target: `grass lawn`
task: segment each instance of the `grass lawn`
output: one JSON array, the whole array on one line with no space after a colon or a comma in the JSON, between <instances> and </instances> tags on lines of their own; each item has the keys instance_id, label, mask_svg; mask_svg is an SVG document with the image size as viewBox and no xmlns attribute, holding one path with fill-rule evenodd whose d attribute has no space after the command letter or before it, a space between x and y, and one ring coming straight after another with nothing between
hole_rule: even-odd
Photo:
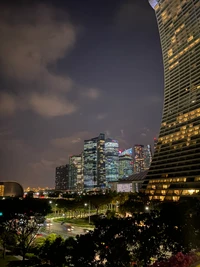
<instances>
[{"instance_id":1,"label":"grass lawn","mask_svg":"<svg viewBox=\"0 0 200 267\"><path fill-rule=\"evenodd\" d=\"M3 259L2 252L0 252L0 267L7 267L7 264L11 261L18 261L18 259L13 256L9 255L6 255L5 259Z\"/></svg>"}]
</instances>

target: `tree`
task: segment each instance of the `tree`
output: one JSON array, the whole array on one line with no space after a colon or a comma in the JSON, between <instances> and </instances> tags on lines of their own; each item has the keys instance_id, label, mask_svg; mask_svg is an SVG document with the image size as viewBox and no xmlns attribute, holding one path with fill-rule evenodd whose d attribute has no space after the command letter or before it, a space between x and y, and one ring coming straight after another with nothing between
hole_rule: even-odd
<instances>
[{"instance_id":1,"label":"tree","mask_svg":"<svg viewBox=\"0 0 200 267\"><path fill-rule=\"evenodd\" d=\"M1 224L0 229L0 242L3 248L3 258L5 258L6 252L7 247L13 245L11 246L15 246L16 244L16 234L13 230L11 226L11 224L8 220L8 222L5 222Z\"/></svg>"},{"instance_id":2,"label":"tree","mask_svg":"<svg viewBox=\"0 0 200 267\"><path fill-rule=\"evenodd\" d=\"M74 245L74 247L72 251L71 260L71 265L77 267L75 266L82 267L88 267L95 266L96 246L93 238L93 234L90 232L89 234L77 236L76 239L77 239Z\"/></svg>"},{"instance_id":3,"label":"tree","mask_svg":"<svg viewBox=\"0 0 200 267\"><path fill-rule=\"evenodd\" d=\"M40 226L38 226L37 219L36 221L35 217L31 219L27 216L22 214L18 215L16 215L10 222L12 230L12 231L16 233L17 243L24 261L25 260L25 256L28 251L40 228Z\"/></svg>"},{"instance_id":4,"label":"tree","mask_svg":"<svg viewBox=\"0 0 200 267\"><path fill-rule=\"evenodd\" d=\"M126 199L120 204L119 209L122 214L125 214L127 212L132 214L138 212L143 212L145 211L145 207L148 203L148 200L146 196L140 193L133 193L129 194L127 199Z\"/></svg>"},{"instance_id":5,"label":"tree","mask_svg":"<svg viewBox=\"0 0 200 267\"><path fill-rule=\"evenodd\" d=\"M110 195L86 195L85 197L84 195L83 201L86 202L90 202L91 207L93 206L96 210L96 214L98 214L99 210L100 207L108 204L111 203L112 199L112 196Z\"/></svg>"},{"instance_id":6,"label":"tree","mask_svg":"<svg viewBox=\"0 0 200 267\"><path fill-rule=\"evenodd\" d=\"M21 200L17 198L9 198L11 199L6 199L2 201L0 201L0 207L1 213L2 211L4 215L4 219L12 219L15 215L16 214L25 214L29 216L34 215L37 213L42 215L44 216L51 212L51 207L49 204L49 200L43 199L26 198L22 200Z\"/></svg>"},{"instance_id":7,"label":"tree","mask_svg":"<svg viewBox=\"0 0 200 267\"><path fill-rule=\"evenodd\" d=\"M66 262L65 255L66 254L65 249L65 243L62 237L58 236L54 235L56 234L52 234L47 237L42 246L39 253L40 257L47 263L48 263L52 266L60 267L61 266Z\"/></svg>"},{"instance_id":8,"label":"tree","mask_svg":"<svg viewBox=\"0 0 200 267\"><path fill-rule=\"evenodd\" d=\"M65 240L61 237L56 235L57 234L50 234L49 236L42 241L42 243L36 243L33 251L37 251L40 258L44 262L53 266L59 267L64 265L67 264L67 266L70 266L73 253L75 253L74 248L76 244L75 238L71 237L70 237Z\"/></svg>"}]
</instances>

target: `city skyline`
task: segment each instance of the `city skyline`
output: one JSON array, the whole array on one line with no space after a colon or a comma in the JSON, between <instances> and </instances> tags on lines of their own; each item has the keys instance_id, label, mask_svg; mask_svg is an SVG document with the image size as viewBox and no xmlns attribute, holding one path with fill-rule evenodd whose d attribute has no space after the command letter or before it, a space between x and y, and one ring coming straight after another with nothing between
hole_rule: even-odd
<instances>
[{"instance_id":1,"label":"city skyline","mask_svg":"<svg viewBox=\"0 0 200 267\"><path fill-rule=\"evenodd\" d=\"M106 137L104 133L100 133L98 136L85 140L84 139L83 150L79 155L71 155L67 164L65 165L57 166L55 170L55 189L66 190L78 192L88 191L96 189L104 190L110 188L115 184L121 180L131 179L134 174L146 173L147 170L149 170L152 159L152 154L151 145L136 145L132 148L124 149L120 149L118 140Z\"/></svg>"},{"instance_id":2,"label":"city skyline","mask_svg":"<svg viewBox=\"0 0 200 267\"><path fill-rule=\"evenodd\" d=\"M163 69L159 36L154 12L146 0L126 1L103 1L99 4L87 0L83 2L79 1L53 1L34 1L26 1L28 5L23 1L1 1L0 8L1 12L0 21L2 25L0 32L1 39L0 54L0 151L1 160L0 181L17 180L25 187L30 186L54 186L55 167L66 164L70 155L78 155L85 139L97 136L101 131L114 139L118 140L122 149L131 147L135 144L150 144L153 148L153 138L158 137L163 105Z\"/></svg>"}]
</instances>

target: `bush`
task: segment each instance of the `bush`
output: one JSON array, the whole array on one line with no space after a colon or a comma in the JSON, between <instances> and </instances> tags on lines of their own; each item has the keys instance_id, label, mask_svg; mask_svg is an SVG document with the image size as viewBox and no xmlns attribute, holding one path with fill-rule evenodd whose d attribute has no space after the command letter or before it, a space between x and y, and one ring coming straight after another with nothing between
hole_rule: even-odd
<instances>
[{"instance_id":1,"label":"bush","mask_svg":"<svg viewBox=\"0 0 200 267\"><path fill-rule=\"evenodd\" d=\"M33 253L26 253L25 258L31 260L36 260L39 258Z\"/></svg>"},{"instance_id":2,"label":"bush","mask_svg":"<svg viewBox=\"0 0 200 267\"><path fill-rule=\"evenodd\" d=\"M175 255L171 257L167 260L160 262L156 262L152 265L149 267L189 267L196 262L200 260L200 256L196 253L189 253L184 255L182 252L180 252Z\"/></svg>"}]
</instances>

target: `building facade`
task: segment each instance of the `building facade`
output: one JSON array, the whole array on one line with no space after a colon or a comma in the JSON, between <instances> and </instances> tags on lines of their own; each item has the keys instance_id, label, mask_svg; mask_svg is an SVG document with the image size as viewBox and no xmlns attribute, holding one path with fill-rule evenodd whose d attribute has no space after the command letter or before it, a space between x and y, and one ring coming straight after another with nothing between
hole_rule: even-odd
<instances>
[{"instance_id":1,"label":"building facade","mask_svg":"<svg viewBox=\"0 0 200 267\"><path fill-rule=\"evenodd\" d=\"M133 159L131 155L129 154L121 154L123 153L119 154L119 178L122 179L127 177L133 174Z\"/></svg>"},{"instance_id":2,"label":"building facade","mask_svg":"<svg viewBox=\"0 0 200 267\"><path fill-rule=\"evenodd\" d=\"M121 150L119 152L120 157L121 156L125 155L129 155L129 156L133 157L133 148L127 148L129 149Z\"/></svg>"},{"instance_id":3,"label":"building facade","mask_svg":"<svg viewBox=\"0 0 200 267\"><path fill-rule=\"evenodd\" d=\"M103 188L107 187L106 186L106 182L105 167L105 135L101 133L98 138L97 143L97 177L98 187Z\"/></svg>"},{"instance_id":4,"label":"building facade","mask_svg":"<svg viewBox=\"0 0 200 267\"><path fill-rule=\"evenodd\" d=\"M162 121L160 132L156 149L151 166L147 176L143 189L150 197L150 199L167 200L177 201L182 196L188 196L200 193L200 0L148 0L154 9L156 14L159 30L161 42L164 66L165 84L164 103Z\"/></svg>"},{"instance_id":5,"label":"building facade","mask_svg":"<svg viewBox=\"0 0 200 267\"><path fill-rule=\"evenodd\" d=\"M23 188L19 183L12 181L9 181L5 182L0 182L0 197L11 197L22 198L24 194L24 192Z\"/></svg>"},{"instance_id":6,"label":"building facade","mask_svg":"<svg viewBox=\"0 0 200 267\"><path fill-rule=\"evenodd\" d=\"M153 153L155 153L158 141L158 140L155 136L154 141L154 148Z\"/></svg>"},{"instance_id":7,"label":"building facade","mask_svg":"<svg viewBox=\"0 0 200 267\"><path fill-rule=\"evenodd\" d=\"M146 145L144 148L144 170L148 170L150 167L152 160L152 154L151 147L150 145Z\"/></svg>"},{"instance_id":8,"label":"building facade","mask_svg":"<svg viewBox=\"0 0 200 267\"><path fill-rule=\"evenodd\" d=\"M137 174L133 174L125 179L121 179L118 181L114 182L110 182L109 184L109 188L111 191L122 192L127 192L138 193L140 190L142 186L148 172L149 171L144 171L142 172Z\"/></svg>"},{"instance_id":9,"label":"building facade","mask_svg":"<svg viewBox=\"0 0 200 267\"><path fill-rule=\"evenodd\" d=\"M56 166L55 181L55 189L58 190L68 190L70 189L69 172L69 165L67 164L68 165L64 165L57 167Z\"/></svg>"},{"instance_id":10,"label":"building facade","mask_svg":"<svg viewBox=\"0 0 200 267\"><path fill-rule=\"evenodd\" d=\"M71 190L74 190L79 192L83 190L84 185L83 174L83 154L79 154L81 155L76 155L70 156L69 161L69 185Z\"/></svg>"},{"instance_id":11,"label":"building facade","mask_svg":"<svg viewBox=\"0 0 200 267\"><path fill-rule=\"evenodd\" d=\"M118 141L110 138L107 138L105 142L105 161L106 179L107 185L109 182L116 181L119 179L119 146Z\"/></svg>"},{"instance_id":12,"label":"building facade","mask_svg":"<svg viewBox=\"0 0 200 267\"><path fill-rule=\"evenodd\" d=\"M83 155L84 163L84 188L89 189L90 187L90 189L98 187L103 187L105 184L105 153L104 149L105 143L105 135L103 134L98 135L100 136L87 140L84 141L84 151Z\"/></svg>"},{"instance_id":13,"label":"building facade","mask_svg":"<svg viewBox=\"0 0 200 267\"><path fill-rule=\"evenodd\" d=\"M143 171L144 171L144 146L142 145L135 145L134 148L134 173L139 173Z\"/></svg>"}]
</instances>

